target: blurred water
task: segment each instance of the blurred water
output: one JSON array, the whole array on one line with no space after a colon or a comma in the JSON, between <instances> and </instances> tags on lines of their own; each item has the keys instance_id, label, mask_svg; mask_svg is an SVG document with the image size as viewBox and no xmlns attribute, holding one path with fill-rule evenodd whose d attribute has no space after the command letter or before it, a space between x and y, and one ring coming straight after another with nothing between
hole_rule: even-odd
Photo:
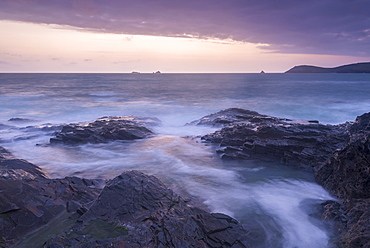
<instances>
[{"instance_id":1,"label":"blurred water","mask_svg":"<svg viewBox=\"0 0 370 248\"><path fill-rule=\"evenodd\" d=\"M52 177L76 176L109 179L119 175L122 171L135 169L158 177L178 193L197 197L212 211L225 213L233 216L253 229L266 232L265 241L255 247L327 247L330 235L325 224L311 217L314 203L333 198L315 182L310 173L281 165L256 161L223 162L217 155L212 146L203 144L198 139L189 139L182 136L205 134L215 131L209 127L191 127L184 124L211 113L230 107L244 108L275 116L297 119L316 119L323 123L340 123L354 120L356 116L370 110L370 75L362 74L158 74L0 74L0 138L0 145L10 150L17 156L39 165ZM106 144L88 144L74 147L46 145L53 131L42 131L35 126L47 123L58 124L91 120L108 115L131 115L154 116L162 120L162 125L154 129L157 135L149 139L126 142L113 142ZM27 118L25 122L11 122L7 120L14 117Z\"/></svg>"}]
</instances>

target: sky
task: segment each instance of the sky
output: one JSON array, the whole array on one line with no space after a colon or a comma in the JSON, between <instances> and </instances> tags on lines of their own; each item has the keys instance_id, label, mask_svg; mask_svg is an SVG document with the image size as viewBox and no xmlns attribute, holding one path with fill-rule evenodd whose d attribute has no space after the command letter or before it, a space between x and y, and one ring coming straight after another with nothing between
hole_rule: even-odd
<instances>
[{"instance_id":1,"label":"sky","mask_svg":"<svg viewBox=\"0 0 370 248\"><path fill-rule=\"evenodd\" d=\"M314 65L326 67L333 67L353 63L370 61L370 0L364 0L185 0L28 0L0 0L0 72L126 72L137 71L150 73L156 71L173 73L192 72L232 73L279 72L283 72L296 65Z\"/></svg>"}]
</instances>

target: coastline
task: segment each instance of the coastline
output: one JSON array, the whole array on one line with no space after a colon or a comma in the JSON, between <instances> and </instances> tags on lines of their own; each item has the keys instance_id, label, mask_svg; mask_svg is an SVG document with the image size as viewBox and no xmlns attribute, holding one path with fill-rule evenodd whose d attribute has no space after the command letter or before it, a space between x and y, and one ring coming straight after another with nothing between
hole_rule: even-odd
<instances>
[{"instance_id":1,"label":"coastline","mask_svg":"<svg viewBox=\"0 0 370 248\"><path fill-rule=\"evenodd\" d=\"M315 174L316 180L340 200L342 204L331 201L320 203L321 218L336 222L340 235L336 245L340 247L356 247L369 244L370 233L366 224L370 219L367 209L370 205L366 181L369 177L369 173L367 161L370 131L370 113L358 117L354 122L340 125L322 125L315 121L302 122L262 115L257 112L233 108L212 114L190 124L193 125L208 125L219 126L220 130L202 137L204 142L220 144L219 154L226 159L239 159L262 158L277 159L288 165L298 164L304 170L311 170ZM9 195L20 192L24 197L23 202L11 197L2 203L2 226L9 228L7 218L14 216L19 220L22 216L31 215L38 221L32 220L35 226L26 227L21 222L7 237L3 236L0 244L5 246L24 243L24 236L33 237L35 231L49 225L61 222L66 224L65 228L73 227L76 233L94 229L95 224L101 225L102 219L109 224L107 230L113 231L117 237L103 236L116 242L149 242L151 240L140 240L139 234L127 235L127 225L132 219L116 224L113 220L123 212L106 219L100 211L107 206L107 201L101 201L102 207L95 207L96 211L90 210L98 200L106 187L115 187L125 181L124 186L117 186L117 189L125 188L138 179L167 192L171 199L164 209L155 208L149 213L167 211L166 214L151 216L157 221L163 218L170 219L174 224L173 228L179 231L183 222L176 222L177 218L170 210L175 206L176 211L186 212L186 219L193 218L201 213L201 222L215 222L224 225L228 233L217 233L219 237L233 236L233 240L223 244L225 248L237 244L245 245L236 247L253 247L253 234L246 235L246 240L240 237L247 231L229 216L217 214L211 214L192 206L164 186L159 180L135 171L125 172L109 182L71 177L60 179L48 179L40 168L26 161L14 158L9 152L1 147L1 189ZM50 244L61 242L67 237L73 237L59 230L59 235L50 236L45 240ZM326 151L314 160L307 159L318 154L313 149L320 143L311 140L318 140L327 147L319 146L319 150ZM271 152L274 142L284 146L284 153ZM149 205L162 204L168 200L156 197L151 199ZM295 150L301 146L296 141L301 139L303 149L311 145L312 149L299 152ZM144 212L139 211L142 218L139 222L149 217L145 206ZM198 240L213 240L205 232ZM206 224L200 229L215 228L214 224ZM85 223L93 223L81 227L81 221L85 217ZM294 146L285 145L294 139ZM355 170L347 167L362 165ZM135 201L141 206L143 198ZM276 142L280 138L288 140ZM347 173L343 182L343 172ZM283 133L289 131L290 137ZM116 196L110 196L106 199L116 198ZM88 242L97 242L92 238ZM28 188L32 191L21 191ZM116 199L124 199L122 195ZM213 247L211 242L206 245ZM133 240L127 240L129 235ZM134 192L135 186L129 193ZM31 221L25 217L24 221ZM282 159L281 154L287 157ZM152 194L152 191L143 194ZM264 143L265 149L261 148ZM362 183L362 187L357 186Z\"/></svg>"}]
</instances>

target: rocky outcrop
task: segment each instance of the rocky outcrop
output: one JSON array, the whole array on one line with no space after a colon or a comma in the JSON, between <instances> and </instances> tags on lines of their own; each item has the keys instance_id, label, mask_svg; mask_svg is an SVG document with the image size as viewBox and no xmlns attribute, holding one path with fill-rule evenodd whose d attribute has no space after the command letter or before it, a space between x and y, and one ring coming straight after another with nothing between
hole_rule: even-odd
<instances>
[{"instance_id":1,"label":"rocky outcrop","mask_svg":"<svg viewBox=\"0 0 370 248\"><path fill-rule=\"evenodd\" d=\"M67 177L63 179L48 179L37 166L22 160L17 160L7 151L0 147L1 157L0 171L5 175L4 171L16 171L0 178L0 247L175 247L248 247L248 233L237 221L224 214L210 213L191 205L160 182L157 178L135 171L124 172L119 176L107 182L104 188L105 182L101 180L82 179L77 177Z\"/></svg>"},{"instance_id":2,"label":"rocky outcrop","mask_svg":"<svg viewBox=\"0 0 370 248\"><path fill-rule=\"evenodd\" d=\"M222 125L226 126L217 132L200 137L205 142L221 144L217 151L222 158L235 159L247 159L276 160L286 164L309 169L325 162L328 157L337 149L342 148L349 140L349 136L346 131L347 125L324 125L320 124L316 121L297 121L281 118L266 116L253 111L238 109L228 109L200 119L192 124L218 126Z\"/></svg>"},{"instance_id":3,"label":"rocky outcrop","mask_svg":"<svg viewBox=\"0 0 370 248\"><path fill-rule=\"evenodd\" d=\"M328 68L313 66L305 65L295 66L284 73L370 73L370 62L366 62L364 63L360 63L345 65L337 67L332 68Z\"/></svg>"},{"instance_id":4,"label":"rocky outcrop","mask_svg":"<svg viewBox=\"0 0 370 248\"><path fill-rule=\"evenodd\" d=\"M156 178L136 171L128 171L108 182L98 198L87 212L81 217L79 222L70 230L49 241L46 247L105 247L109 245L109 247L247 247L247 232L232 218L223 214L210 214L198 208L189 206L182 198L166 187ZM112 233L101 233L97 230L91 232L96 225L102 226L111 225Z\"/></svg>"},{"instance_id":5,"label":"rocky outcrop","mask_svg":"<svg viewBox=\"0 0 370 248\"><path fill-rule=\"evenodd\" d=\"M2 147L0 147L0 179L27 179L42 178L46 178L46 176L39 167L27 161L20 159L15 158L11 153Z\"/></svg>"},{"instance_id":6,"label":"rocky outcrop","mask_svg":"<svg viewBox=\"0 0 370 248\"><path fill-rule=\"evenodd\" d=\"M320 205L323 219L336 221L340 235L338 242L339 247L370 247L370 112L358 117L353 123L347 123L340 125L322 125L318 123L301 123L273 117L267 117L254 112L235 109L228 109L201 119L193 124L220 125L224 126L220 131L200 137L205 142L220 144L218 151L223 158L248 159L275 159L284 163L305 168L313 168L316 180L335 196L341 200L342 204L331 202L325 202ZM241 118L236 117L236 113L244 113ZM246 114L251 116L246 118Z\"/></svg>"},{"instance_id":7,"label":"rocky outcrop","mask_svg":"<svg viewBox=\"0 0 370 248\"><path fill-rule=\"evenodd\" d=\"M273 123L284 123L281 121L290 121L287 119L281 119L265 115L260 114L257 112L249 110L236 108L229 108L229 109L218 111L220 112L215 113L205 116L198 120L189 123L186 125L205 125L215 127L221 127L243 123L255 124L263 122L266 124Z\"/></svg>"},{"instance_id":8,"label":"rocky outcrop","mask_svg":"<svg viewBox=\"0 0 370 248\"><path fill-rule=\"evenodd\" d=\"M370 112L356 118L354 124L349 127L351 137L351 141L343 148L335 152L331 158L323 165L318 168L315 172L315 176L318 182L324 186L327 190L340 199L341 199L344 205L348 219L347 226L347 232L344 232L341 241L343 247L370 247Z\"/></svg>"},{"instance_id":9,"label":"rocky outcrop","mask_svg":"<svg viewBox=\"0 0 370 248\"><path fill-rule=\"evenodd\" d=\"M2 192L0 196L0 228L1 238L4 244L0 247L7 247L16 244L16 247L41 247L47 236L57 232L59 228L70 228L72 224L67 221L76 220L81 214L85 212L88 206L97 196L101 189L97 188L102 183L97 180L89 180L72 177L63 179L49 179L43 178L16 180L0 180L0 191Z\"/></svg>"},{"instance_id":10,"label":"rocky outcrop","mask_svg":"<svg viewBox=\"0 0 370 248\"><path fill-rule=\"evenodd\" d=\"M56 133L54 137L50 139L50 144L57 144L61 143L69 145L74 145L88 143L105 143L114 140L130 140L147 138L153 135L153 132L150 128L150 126L159 125L160 121L156 118L132 116L117 116L113 117L102 117L93 122L87 123L71 124L63 126L61 131Z\"/></svg>"}]
</instances>

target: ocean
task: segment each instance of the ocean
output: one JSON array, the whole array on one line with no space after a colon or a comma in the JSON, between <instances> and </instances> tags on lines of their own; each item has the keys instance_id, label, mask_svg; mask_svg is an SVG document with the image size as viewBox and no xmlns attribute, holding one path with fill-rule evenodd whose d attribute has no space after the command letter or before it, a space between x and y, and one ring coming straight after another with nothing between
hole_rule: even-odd
<instances>
[{"instance_id":1,"label":"ocean","mask_svg":"<svg viewBox=\"0 0 370 248\"><path fill-rule=\"evenodd\" d=\"M315 218L315 203L335 199L316 183L311 173L283 165L258 161L222 161L215 152L215 146L188 137L214 132L215 128L189 126L185 124L209 114L231 107L244 108L272 116L303 120L317 120L324 124L336 124L352 121L359 115L370 111L370 74L163 74L0 74L0 145L12 152L18 158L25 159L39 166L52 178L71 176L110 179L127 170L137 170L156 176L175 191L189 198L213 212L221 212L232 216L242 223L257 231L265 231L266 235L256 247L282 247L286 248L329 247L328 242L335 236L330 226ZM148 139L125 142L113 142L106 144L89 144L77 146L48 146L53 131L44 127L69 123L91 121L101 116L132 115L157 117L162 121L162 125L154 128L156 135ZM11 118L23 118L23 121L10 121Z\"/></svg>"}]
</instances>

